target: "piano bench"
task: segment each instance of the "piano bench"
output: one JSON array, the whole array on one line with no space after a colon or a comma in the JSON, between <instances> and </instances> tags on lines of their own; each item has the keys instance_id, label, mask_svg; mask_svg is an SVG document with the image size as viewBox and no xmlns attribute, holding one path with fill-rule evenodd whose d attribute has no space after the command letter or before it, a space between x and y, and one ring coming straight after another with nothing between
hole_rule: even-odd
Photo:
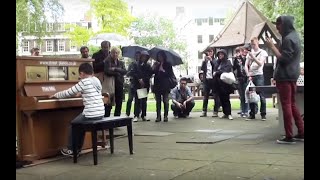
<instances>
[{"instance_id":1,"label":"piano bench","mask_svg":"<svg viewBox=\"0 0 320 180\"><path fill-rule=\"evenodd\" d=\"M113 154L114 148L114 140L113 129L117 127L127 126L127 131L129 144L129 148L130 154L133 154L133 148L132 127L132 118L128 117L105 117L100 120L94 120L78 122L72 123L72 129L73 145L72 143L73 148L73 152L77 152L76 146L78 148L76 140L74 140L78 133L78 130L84 130L85 132L90 131L92 136L92 143L93 155L94 165L97 165L97 131L109 129L110 144L110 148L111 154ZM77 164L77 153L73 153L73 162Z\"/></svg>"}]
</instances>

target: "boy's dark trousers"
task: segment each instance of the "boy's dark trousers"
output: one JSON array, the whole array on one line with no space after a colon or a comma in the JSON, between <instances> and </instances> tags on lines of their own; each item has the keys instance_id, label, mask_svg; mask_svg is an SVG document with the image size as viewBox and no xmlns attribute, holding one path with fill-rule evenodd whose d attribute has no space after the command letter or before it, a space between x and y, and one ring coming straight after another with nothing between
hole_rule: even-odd
<instances>
[{"instance_id":1,"label":"boy's dark trousers","mask_svg":"<svg viewBox=\"0 0 320 180\"><path fill-rule=\"evenodd\" d=\"M173 114L174 116L183 117L189 116L189 114L195 105L196 104L192 101L190 101L186 103L186 109L181 109L180 107L176 107L178 106L174 103L171 104L171 108L173 112Z\"/></svg>"}]
</instances>

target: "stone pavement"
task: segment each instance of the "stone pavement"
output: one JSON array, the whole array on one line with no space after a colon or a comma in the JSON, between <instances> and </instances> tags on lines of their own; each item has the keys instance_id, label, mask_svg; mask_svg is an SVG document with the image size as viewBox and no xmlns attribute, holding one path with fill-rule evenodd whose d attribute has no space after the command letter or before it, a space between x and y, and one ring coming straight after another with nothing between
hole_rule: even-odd
<instances>
[{"instance_id":1,"label":"stone pavement","mask_svg":"<svg viewBox=\"0 0 320 180\"><path fill-rule=\"evenodd\" d=\"M115 149L114 154L110 155L110 150L103 149L98 152L98 165L94 166L91 152L83 154L79 157L77 164L73 164L72 158L60 156L57 160L16 170L16 180L36 180L40 179L51 180L128 180L224 180L302 180L304 176L304 142L298 142L293 145L276 144L276 139L281 137L278 127L277 109L267 109L267 121L256 120L248 121L237 117L236 111L233 111L234 120L221 119L212 117L200 118L200 112L192 113L188 119L174 119L170 111L169 122L154 123L155 113L149 113L150 122L138 122L133 124L134 138L134 154L130 156L129 151L127 136L115 138ZM125 128L121 128L117 131L127 132Z\"/></svg>"}]
</instances>

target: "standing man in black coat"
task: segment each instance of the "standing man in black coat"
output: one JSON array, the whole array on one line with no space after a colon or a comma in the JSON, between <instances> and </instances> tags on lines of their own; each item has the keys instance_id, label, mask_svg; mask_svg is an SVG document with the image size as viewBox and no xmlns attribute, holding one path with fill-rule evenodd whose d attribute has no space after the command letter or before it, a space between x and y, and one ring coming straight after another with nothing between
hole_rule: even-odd
<instances>
[{"instance_id":1,"label":"standing man in black coat","mask_svg":"<svg viewBox=\"0 0 320 180\"><path fill-rule=\"evenodd\" d=\"M213 115L212 117L218 117L218 112L220 105L220 100L218 96L216 94L214 89L214 85L213 72L215 61L216 61L214 57L214 48L209 47L205 52L206 56L202 63L201 68L202 72L203 70L204 84L204 92L203 107L203 111L201 116L199 117L206 117L207 115L207 111L208 101L210 92L211 90L214 95L214 103L215 101Z\"/></svg>"}]
</instances>

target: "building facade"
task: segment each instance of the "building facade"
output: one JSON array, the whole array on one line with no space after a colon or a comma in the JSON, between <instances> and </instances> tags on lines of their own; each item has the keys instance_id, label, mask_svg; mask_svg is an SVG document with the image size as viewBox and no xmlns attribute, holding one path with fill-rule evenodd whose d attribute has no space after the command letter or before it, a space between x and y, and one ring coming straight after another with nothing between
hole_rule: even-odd
<instances>
[{"instance_id":1,"label":"building facade","mask_svg":"<svg viewBox=\"0 0 320 180\"><path fill-rule=\"evenodd\" d=\"M48 34L40 39L37 37L29 34L30 31L37 32L36 26L25 26L28 28L24 28L24 31L20 33L18 51L18 55L25 56L31 55L30 50L33 48L40 48L40 56L49 56L72 57L79 57L80 52L79 51L80 47L78 47L71 41L69 37L64 34L68 31L72 31L72 28L70 28L70 25L76 25L90 29L92 25L90 21L81 21L79 22L57 22L53 23L51 22L46 24L46 31ZM34 28L32 30L29 28Z\"/></svg>"}]
</instances>

